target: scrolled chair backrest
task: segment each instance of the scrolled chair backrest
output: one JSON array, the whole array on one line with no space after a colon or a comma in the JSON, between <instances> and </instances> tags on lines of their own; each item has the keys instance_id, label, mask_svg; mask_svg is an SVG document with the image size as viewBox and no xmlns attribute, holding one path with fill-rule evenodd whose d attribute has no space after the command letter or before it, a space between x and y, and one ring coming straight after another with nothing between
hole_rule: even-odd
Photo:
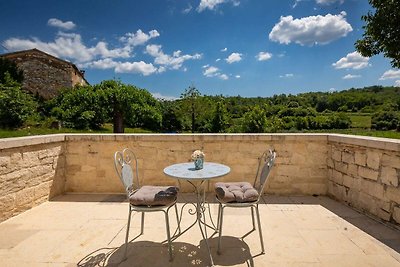
<instances>
[{"instance_id":1,"label":"scrolled chair backrest","mask_svg":"<svg viewBox=\"0 0 400 267\"><path fill-rule=\"evenodd\" d=\"M261 196L264 190L267 181L274 164L276 157L276 153L273 149L269 149L263 153L259 159L257 171L253 187L256 188L259 194L259 198Z\"/></svg>"},{"instance_id":2,"label":"scrolled chair backrest","mask_svg":"<svg viewBox=\"0 0 400 267\"><path fill-rule=\"evenodd\" d=\"M136 190L139 186L138 168L138 164L136 156L132 150L128 148L126 148L121 151L115 152L114 157L114 165L117 173L121 181L124 185L126 192L128 193L133 190Z\"/></svg>"}]
</instances>

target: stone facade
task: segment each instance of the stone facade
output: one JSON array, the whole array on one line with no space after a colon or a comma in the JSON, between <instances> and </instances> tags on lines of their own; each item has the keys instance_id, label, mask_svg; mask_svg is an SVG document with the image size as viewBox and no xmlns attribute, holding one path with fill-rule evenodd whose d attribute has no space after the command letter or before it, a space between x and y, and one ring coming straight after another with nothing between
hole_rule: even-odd
<instances>
[{"instance_id":1,"label":"stone facade","mask_svg":"<svg viewBox=\"0 0 400 267\"><path fill-rule=\"evenodd\" d=\"M36 49L22 51L1 55L1 56L10 60L16 63L19 69L23 71L24 78L22 88L40 96L46 99L49 99L57 96L60 90L66 88L72 88L76 85L88 85L88 84L83 75L74 64L55 57Z\"/></svg>"},{"instance_id":2,"label":"stone facade","mask_svg":"<svg viewBox=\"0 0 400 267\"><path fill-rule=\"evenodd\" d=\"M4 220L57 195L65 193L123 193L124 189L115 172L113 162L114 151L128 147L134 150L138 157L140 181L147 184L162 185L177 183L177 181L164 175L162 170L167 166L179 162L189 162L192 150L201 149L207 154L205 160L223 163L231 167L231 174L211 182L208 190L212 190L215 181L253 181L257 165L257 158L266 148L274 148L277 153L277 160L265 190L270 194L287 195L328 195L357 209L400 226L400 140L328 134L157 134L116 135L112 134L68 134L33 137L0 139L0 221ZM185 183L180 183L181 192L191 191L191 186Z\"/></svg>"},{"instance_id":3,"label":"stone facade","mask_svg":"<svg viewBox=\"0 0 400 267\"><path fill-rule=\"evenodd\" d=\"M332 197L344 202L353 207L380 218L385 221L391 221L400 225L400 142L396 141L390 142L383 142L382 139L368 139L363 142L354 142L355 137L337 136L328 136L328 161L327 161L329 177L328 186L328 194Z\"/></svg>"}]
</instances>

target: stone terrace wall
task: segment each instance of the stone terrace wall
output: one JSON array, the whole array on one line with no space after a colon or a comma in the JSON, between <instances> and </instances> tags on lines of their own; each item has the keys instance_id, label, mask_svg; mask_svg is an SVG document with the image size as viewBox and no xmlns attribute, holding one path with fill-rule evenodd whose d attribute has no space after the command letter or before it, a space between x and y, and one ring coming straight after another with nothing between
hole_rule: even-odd
<instances>
[{"instance_id":1,"label":"stone terrace wall","mask_svg":"<svg viewBox=\"0 0 400 267\"><path fill-rule=\"evenodd\" d=\"M328 162L329 174L328 191L329 195L358 209L378 217L383 220L394 222L400 225L400 140L396 140L377 138L359 137L340 135L330 135L328 138Z\"/></svg>"},{"instance_id":2,"label":"stone terrace wall","mask_svg":"<svg viewBox=\"0 0 400 267\"><path fill-rule=\"evenodd\" d=\"M51 198L64 192L64 182L65 178L64 173L64 135L59 136L33 137L0 139L0 222L5 220L37 205Z\"/></svg>"},{"instance_id":3,"label":"stone terrace wall","mask_svg":"<svg viewBox=\"0 0 400 267\"><path fill-rule=\"evenodd\" d=\"M223 178L216 179L215 181L236 181L245 180L252 182L254 178L257 166L257 157L261 155L263 151L270 147L277 149L277 161L266 189L269 193L279 194L304 195L318 194L323 195L327 193L327 167L326 163L327 153L327 135L295 134L238 134L224 135L213 134L183 135L164 134L154 135L145 134L141 135L66 135L66 192L125 192L114 170L113 159L115 150L121 150L126 147L133 149L138 157L141 180L149 184L163 185L177 182L171 178L167 177L163 174L163 169L169 165L180 162L188 162L194 149L202 149L206 154L206 161L218 162L231 166L231 173ZM192 188L185 183L181 183L181 191L188 191Z\"/></svg>"}]
</instances>

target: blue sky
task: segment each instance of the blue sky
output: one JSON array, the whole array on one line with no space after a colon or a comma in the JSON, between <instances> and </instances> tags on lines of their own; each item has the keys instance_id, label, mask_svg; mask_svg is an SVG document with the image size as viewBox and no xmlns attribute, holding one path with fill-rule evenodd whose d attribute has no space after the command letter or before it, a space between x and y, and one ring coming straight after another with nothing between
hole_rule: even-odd
<instances>
[{"instance_id":1,"label":"blue sky","mask_svg":"<svg viewBox=\"0 0 400 267\"><path fill-rule=\"evenodd\" d=\"M115 78L148 90L156 96L177 97L192 84L203 94L212 95L271 96L275 94L296 94L301 92L339 90L374 85L400 85L400 70L391 69L389 60L379 55L371 58L365 58L355 52L354 43L363 33L361 16L371 9L367 0L166 0L78 0L60 1L42 0L10 1L0 0L0 26L0 53L36 48L71 62L86 71L86 79L92 84Z\"/></svg>"}]
</instances>

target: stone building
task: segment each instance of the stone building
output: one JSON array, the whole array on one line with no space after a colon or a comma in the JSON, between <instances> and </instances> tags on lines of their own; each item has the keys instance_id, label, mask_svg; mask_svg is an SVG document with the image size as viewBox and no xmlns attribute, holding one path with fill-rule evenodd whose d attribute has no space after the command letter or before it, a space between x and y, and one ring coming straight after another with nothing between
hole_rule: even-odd
<instances>
[{"instance_id":1,"label":"stone building","mask_svg":"<svg viewBox=\"0 0 400 267\"><path fill-rule=\"evenodd\" d=\"M84 76L84 72L79 70L75 65L70 62L60 59L37 49L32 49L30 50L19 51L0 55L0 56L16 63L19 69L23 71L24 80L23 81L22 88L31 92L36 95L37 94L45 99L50 99L58 95L59 91L65 88L72 88L76 85L89 85Z\"/></svg>"}]
</instances>

